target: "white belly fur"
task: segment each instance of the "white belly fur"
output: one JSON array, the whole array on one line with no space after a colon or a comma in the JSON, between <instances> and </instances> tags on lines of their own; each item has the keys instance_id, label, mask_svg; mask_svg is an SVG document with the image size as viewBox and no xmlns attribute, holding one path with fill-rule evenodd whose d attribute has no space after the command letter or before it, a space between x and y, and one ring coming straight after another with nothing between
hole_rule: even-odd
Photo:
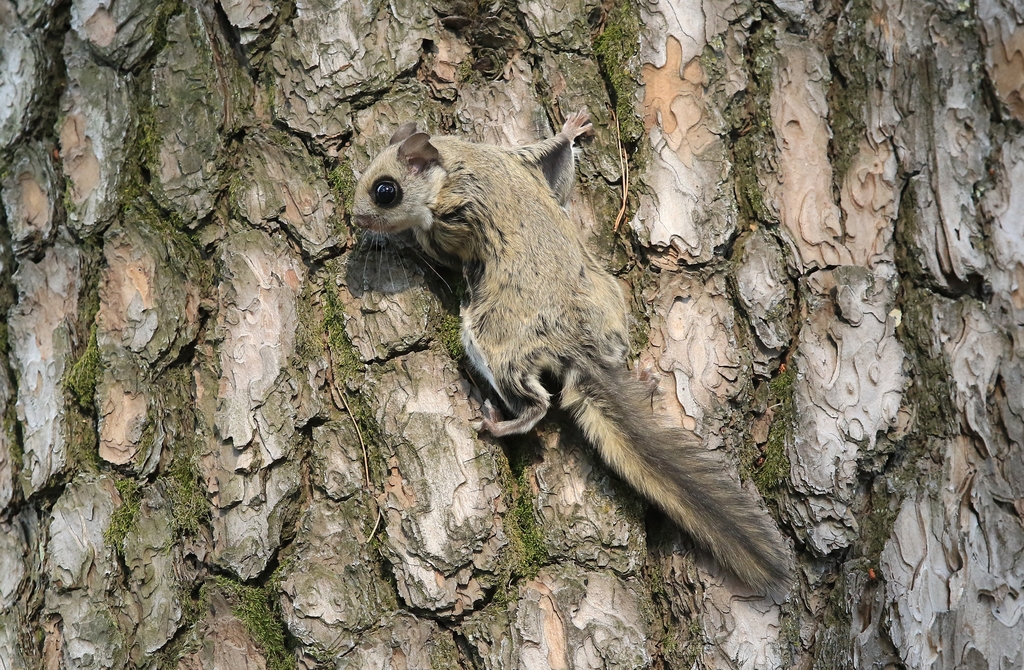
<instances>
[{"instance_id":1,"label":"white belly fur","mask_svg":"<svg viewBox=\"0 0 1024 670\"><path fill-rule=\"evenodd\" d=\"M495 392L505 401L503 396L495 381L494 377L485 357L477 344L476 339L471 329L471 320L464 310L463 313L463 322L461 332L461 339L464 349L469 360L474 369L485 378Z\"/></svg>"}]
</instances>

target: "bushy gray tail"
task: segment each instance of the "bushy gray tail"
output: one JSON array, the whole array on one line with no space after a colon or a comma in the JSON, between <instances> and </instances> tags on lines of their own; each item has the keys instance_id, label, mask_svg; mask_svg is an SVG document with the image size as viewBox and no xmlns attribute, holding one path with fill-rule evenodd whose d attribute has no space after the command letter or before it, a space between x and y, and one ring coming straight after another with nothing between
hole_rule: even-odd
<instances>
[{"instance_id":1,"label":"bushy gray tail","mask_svg":"<svg viewBox=\"0 0 1024 670\"><path fill-rule=\"evenodd\" d=\"M788 591L793 579L790 558L782 545L781 536L768 515L729 477L727 469L707 450L693 433L659 424L645 400L649 397L642 384L624 369L595 368L570 374L563 388L561 405L573 414L587 437L596 447L606 462L629 484L666 512L672 519L723 566L749 586L763 593L781 595Z\"/></svg>"}]
</instances>

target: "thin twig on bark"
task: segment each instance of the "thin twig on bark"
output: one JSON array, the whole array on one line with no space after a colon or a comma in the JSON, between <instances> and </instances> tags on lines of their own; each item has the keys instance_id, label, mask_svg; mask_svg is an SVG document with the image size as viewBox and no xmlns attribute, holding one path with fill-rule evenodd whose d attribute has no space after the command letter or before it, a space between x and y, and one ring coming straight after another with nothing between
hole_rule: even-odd
<instances>
[{"instance_id":1,"label":"thin twig on bark","mask_svg":"<svg viewBox=\"0 0 1024 670\"><path fill-rule=\"evenodd\" d=\"M626 212L629 183L629 172L628 157L622 145L621 138L620 124L615 111L611 110L612 117L615 123L616 130L617 150L619 155L620 167L620 173L622 181L622 203L613 228L613 234L617 232Z\"/></svg>"},{"instance_id":2,"label":"thin twig on bark","mask_svg":"<svg viewBox=\"0 0 1024 670\"><path fill-rule=\"evenodd\" d=\"M339 387L334 373L333 358L328 345L326 349L328 383L333 401L338 409L343 409L349 417L356 432L362 451L364 463L364 473L367 490L373 493L368 464L368 450L360 428L348 403L346 395L343 390ZM383 515L380 504L377 504L377 517L374 526L365 544L370 544L380 525Z\"/></svg>"}]
</instances>

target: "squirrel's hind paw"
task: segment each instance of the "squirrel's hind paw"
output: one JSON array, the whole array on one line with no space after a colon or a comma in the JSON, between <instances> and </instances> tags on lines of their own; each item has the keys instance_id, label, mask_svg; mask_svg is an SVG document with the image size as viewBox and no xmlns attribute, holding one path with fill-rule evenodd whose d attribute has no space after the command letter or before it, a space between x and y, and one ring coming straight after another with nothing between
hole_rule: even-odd
<instances>
[{"instance_id":1,"label":"squirrel's hind paw","mask_svg":"<svg viewBox=\"0 0 1024 670\"><path fill-rule=\"evenodd\" d=\"M495 434L496 425L501 423L503 419L501 412L493 406L490 400L486 400L481 407L482 418L478 421L473 421L471 425L478 432L485 432Z\"/></svg>"}]
</instances>

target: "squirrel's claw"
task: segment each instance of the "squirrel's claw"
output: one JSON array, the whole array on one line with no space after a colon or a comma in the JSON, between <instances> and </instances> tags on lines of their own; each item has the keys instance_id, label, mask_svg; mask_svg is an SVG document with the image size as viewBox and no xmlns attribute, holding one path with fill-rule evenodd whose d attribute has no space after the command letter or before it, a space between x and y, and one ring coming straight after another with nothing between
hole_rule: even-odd
<instances>
[{"instance_id":1,"label":"squirrel's claw","mask_svg":"<svg viewBox=\"0 0 1024 670\"><path fill-rule=\"evenodd\" d=\"M589 115L585 109L575 112L568 116L563 125L561 133L568 137L570 141L581 135L585 134L592 131L593 127L589 120Z\"/></svg>"}]
</instances>

